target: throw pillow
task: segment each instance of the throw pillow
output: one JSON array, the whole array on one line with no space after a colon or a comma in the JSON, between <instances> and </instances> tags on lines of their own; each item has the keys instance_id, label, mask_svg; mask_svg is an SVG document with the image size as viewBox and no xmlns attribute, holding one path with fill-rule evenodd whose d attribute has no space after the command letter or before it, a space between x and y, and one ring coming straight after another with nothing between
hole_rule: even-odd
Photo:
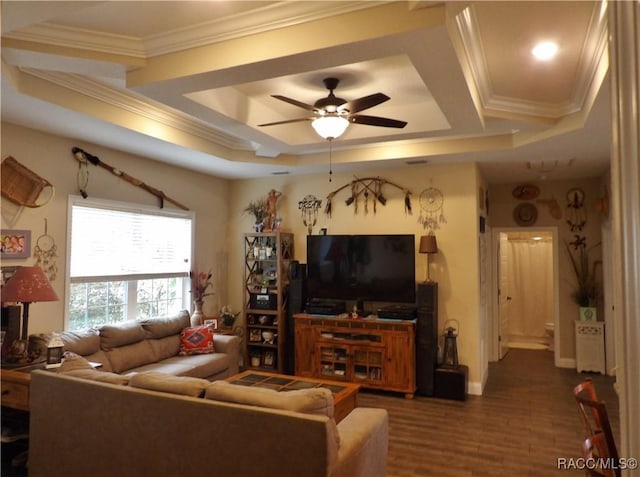
<instances>
[{"instance_id":1,"label":"throw pillow","mask_svg":"<svg viewBox=\"0 0 640 477\"><path fill-rule=\"evenodd\" d=\"M207 325L202 325L200 326L184 328L181 333L181 339L179 355L185 356L186 355L203 354L214 353L213 332L211 326Z\"/></svg>"},{"instance_id":2,"label":"throw pillow","mask_svg":"<svg viewBox=\"0 0 640 477\"><path fill-rule=\"evenodd\" d=\"M75 370L82 369L93 369L93 368L87 359L73 352L67 351L63 355L63 359L62 363L56 370L57 373L64 373Z\"/></svg>"}]
</instances>

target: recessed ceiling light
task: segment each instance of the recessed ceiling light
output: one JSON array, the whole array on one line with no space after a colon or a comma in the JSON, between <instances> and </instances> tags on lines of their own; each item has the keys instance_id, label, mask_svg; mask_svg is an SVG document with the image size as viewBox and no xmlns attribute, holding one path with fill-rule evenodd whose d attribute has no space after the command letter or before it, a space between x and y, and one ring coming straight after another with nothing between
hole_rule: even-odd
<instances>
[{"instance_id":1,"label":"recessed ceiling light","mask_svg":"<svg viewBox=\"0 0 640 477\"><path fill-rule=\"evenodd\" d=\"M546 61L550 60L556 56L558 50L558 46L555 42L547 41L538 43L533 49L532 53L536 58L542 61Z\"/></svg>"}]
</instances>

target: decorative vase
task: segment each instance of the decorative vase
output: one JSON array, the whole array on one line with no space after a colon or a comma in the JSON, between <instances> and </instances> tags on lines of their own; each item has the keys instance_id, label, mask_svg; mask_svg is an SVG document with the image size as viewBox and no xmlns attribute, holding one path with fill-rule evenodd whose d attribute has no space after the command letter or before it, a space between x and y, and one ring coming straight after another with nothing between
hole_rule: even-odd
<instances>
[{"instance_id":1,"label":"decorative vase","mask_svg":"<svg viewBox=\"0 0 640 477\"><path fill-rule=\"evenodd\" d=\"M594 307L579 307L579 311L580 321L597 321L597 309Z\"/></svg>"},{"instance_id":2,"label":"decorative vase","mask_svg":"<svg viewBox=\"0 0 640 477\"><path fill-rule=\"evenodd\" d=\"M204 317L203 310L203 300L196 300L192 303L194 303L194 310L191 316L190 323L191 321L191 326L198 326L203 324Z\"/></svg>"}]
</instances>

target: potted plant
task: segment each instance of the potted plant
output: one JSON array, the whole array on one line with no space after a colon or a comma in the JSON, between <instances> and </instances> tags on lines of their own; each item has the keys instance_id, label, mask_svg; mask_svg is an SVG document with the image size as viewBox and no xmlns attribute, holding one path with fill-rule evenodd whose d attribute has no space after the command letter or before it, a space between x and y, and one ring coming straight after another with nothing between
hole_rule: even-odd
<instances>
[{"instance_id":1,"label":"potted plant","mask_svg":"<svg viewBox=\"0 0 640 477\"><path fill-rule=\"evenodd\" d=\"M254 201L251 201L244 210L243 212L254 216L254 227L256 232L261 232L264 225L264 221L267 216L267 208L265 202L262 200L258 200Z\"/></svg>"},{"instance_id":2,"label":"potted plant","mask_svg":"<svg viewBox=\"0 0 640 477\"><path fill-rule=\"evenodd\" d=\"M596 320L596 308L597 302L600 295L600 285L596 278L597 267L602 264L601 260L594 261L592 265L589 255L589 251L600 245L599 243L588 248L584 242L574 243L574 252L572 252L568 244L565 242L566 247L575 277L575 287L571 294L571 298L580 308L580 318L583 320Z\"/></svg>"},{"instance_id":3,"label":"potted plant","mask_svg":"<svg viewBox=\"0 0 640 477\"><path fill-rule=\"evenodd\" d=\"M220 317L223 327L227 328L231 328L234 324L236 319L240 312L234 313L229 305L224 305L220 311Z\"/></svg>"}]
</instances>

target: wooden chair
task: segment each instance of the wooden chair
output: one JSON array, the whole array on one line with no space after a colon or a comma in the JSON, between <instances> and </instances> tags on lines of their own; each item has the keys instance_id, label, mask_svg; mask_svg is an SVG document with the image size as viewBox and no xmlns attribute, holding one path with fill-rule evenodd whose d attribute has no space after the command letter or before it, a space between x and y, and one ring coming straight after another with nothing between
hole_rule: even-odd
<instances>
[{"instance_id":1,"label":"wooden chair","mask_svg":"<svg viewBox=\"0 0 640 477\"><path fill-rule=\"evenodd\" d=\"M596 460L600 457L604 457L600 453L598 449L607 447L604 442L604 435L599 431L594 434L584 439L582 446L582 455L586 462L592 459ZM587 477L610 477L614 475L613 471L610 469L586 468L585 470Z\"/></svg>"},{"instance_id":2,"label":"wooden chair","mask_svg":"<svg viewBox=\"0 0 640 477\"><path fill-rule=\"evenodd\" d=\"M591 440L591 445L596 447L599 457L612 459L614 469L604 469L604 475L620 477L621 472L618 468L619 457L613 434L607 412L605 402L598 400L594 384L590 378L588 378L574 388L574 396L577 403L581 420L583 424L585 438Z\"/></svg>"}]
</instances>

